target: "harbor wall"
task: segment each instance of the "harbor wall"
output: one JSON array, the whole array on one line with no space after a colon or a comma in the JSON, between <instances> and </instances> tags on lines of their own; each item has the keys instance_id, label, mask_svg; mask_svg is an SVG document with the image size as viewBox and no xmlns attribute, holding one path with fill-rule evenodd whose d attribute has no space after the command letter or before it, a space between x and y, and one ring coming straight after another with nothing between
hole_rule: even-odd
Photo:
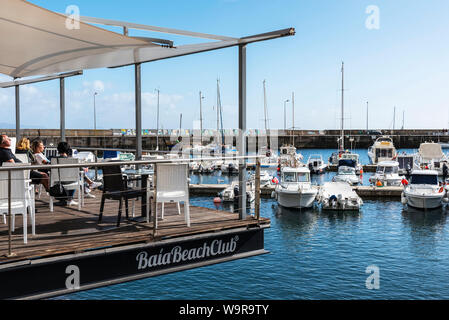
<instances>
[{"instance_id":1,"label":"harbor wall","mask_svg":"<svg viewBox=\"0 0 449 320\"><path fill-rule=\"evenodd\" d=\"M277 141L278 146L285 144L294 144L297 149L332 149L337 148L337 141L340 136L340 130L271 130L272 134L267 136L264 132L260 132L251 129L248 133L247 144L253 146L258 146L270 141ZM124 131L119 129L101 130L71 129L66 131L66 140L72 146L77 147L135 149L135 135L122 133ZM391 135L396 148L408 148L417 149L420 143L429 141L449 143L449 130L414 130L382 130L382 134ZM368 148L379 135L365 130L347 130L345 134L345 148ZM56 145L60 142L60 129L23 129L21 135L32 140L37 138L42 139L47 146ZM165 130L165 133L159 134L159 150L169 150L176 142L178 135L170 130ZM154 132L142 136L142 146L144 150L155 150L157 143L157 138ZM187 134L183 130L183 142L199 141L201 136L197 133ZM203 134L202 139L203 144L211 143L217 137L217 133L209 133L214 130L208 130L208 134ZM236 134L226 134L225 139L227 144L236 145ZM15 137L15 129L0 129L0 134L6 134L11 137Z\"/></svg>"}]
</instances>

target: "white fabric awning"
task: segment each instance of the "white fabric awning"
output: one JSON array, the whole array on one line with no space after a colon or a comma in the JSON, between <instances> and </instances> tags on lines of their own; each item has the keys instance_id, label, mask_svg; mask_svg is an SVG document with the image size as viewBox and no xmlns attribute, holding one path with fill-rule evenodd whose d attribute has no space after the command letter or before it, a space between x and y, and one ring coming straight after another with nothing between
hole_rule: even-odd
<instances>
[{"instance_id":1,"label":"white fabric awning","mask_svg":"<svg viewBox=\"0 0 449 320\"><path fill-rule=\"evenodd\" d=\"M18 78L105 67L115 67L163 59L212 50L243 44L286 36L294 34L294 28L286 29L275 32L237 39L229 38L223 38L224 40L174 47L162 46L140 38L129 37L82 22L79 29L70 29L66 27L66 16L42 8L23 0L1 0L0 23L0 73Z\"/></svg>"}]
</instances>

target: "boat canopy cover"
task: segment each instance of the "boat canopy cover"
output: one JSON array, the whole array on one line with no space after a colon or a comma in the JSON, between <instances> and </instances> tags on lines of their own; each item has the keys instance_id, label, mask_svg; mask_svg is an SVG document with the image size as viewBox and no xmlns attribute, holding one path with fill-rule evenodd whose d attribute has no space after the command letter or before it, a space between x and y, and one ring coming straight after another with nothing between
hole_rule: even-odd
<instances>
[{"instance_id":1,"label":"boat canopy cover","mask_svg":"<svg viewBox=\"0 0 449 320\"><path fill-rule=\"evenodd\" d=\"M162 45L148 38L130 37L79 21L79 24L68 16L50 11L23 0L2 0L0 14L0 73L16 78L51 74L97 68L116 67L157 60L223 48L286 36L294 35L294 29L292 28L241 38L225 38L225 40L201 42L203 43L176 46Z\"/></svg>"},{"instance_id":2,"label":"boat canopy cover","mask_svg":"<svg viewBox=\"0 0 449 320\"><path fill-rule=\"evenodd\" d=\"M344 166L351 167L355 168L356 166L356 161L352 159L340 159L338 162L338 167Z\"/></svg>"},{"instance_id":3,"label":"boat canopy cover","mask_svg":"<svg viewBox=\"0 0 449 320\"><path fill-rule=\"evenodd\" d=\"M441 159L445 156L444 155L442 151L441 145L437 143L422 143L419 148L419 153L422 158L425 159L431 160L436 159Z\"/></svg>"}]
</instances>

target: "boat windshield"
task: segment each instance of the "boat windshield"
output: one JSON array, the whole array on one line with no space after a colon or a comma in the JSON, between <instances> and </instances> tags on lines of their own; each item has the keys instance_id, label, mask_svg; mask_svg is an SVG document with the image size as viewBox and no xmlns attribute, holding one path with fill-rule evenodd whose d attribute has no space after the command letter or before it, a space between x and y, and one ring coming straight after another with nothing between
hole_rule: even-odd
<instances>
[{"instance_id":1,"label":"boat windshield","mask_svg":"<svg viewBox=\"0 0 449 320\"><path fill-rule=\"evenodd\" d=\"M411 180L410 183L413 184L423 184L438 185L438 177L435 175L422 175L416 174L411 176Z\"/></svg>"},{"instance_id":2,"label":"boat windshield","mask_svg":"<svg viewBox=\"0 0 449 320\"><path fill-rule=\"evenodd\" d=\"M379 166L376 171L378 173L393 174L398 173L398 167L394 166Z\"/></svg>"},{"instance_id":3,"label":"boat windshield","mask_svg":"<svg viewBox=\"0 0 449 320\"><path fill-rule=\"evenodd\" d=\"M376 156L379 157L383 157L392 158L393 156L393 149L391 148L376 148Z\"/></svg>"},{"instance_id":4,"label":"boat windshield","mask_svg":"<svg viewBox=\"0 0 449 320\"><path fill-rule=\"evenodd\" d=\"M284 172L283 175L283 182L308 182L310 181L309 177L309 173L303 172Z\"/></svg>"},{"instance_id":5,"label":"boat windshield","mask_svg":"<svg viewBox=\"0 0 449 320\"><path fill-rule=\"evenodd\" d=\"M341 166L343 167L339 167L338 172L339 175L350 175L355 174L355 169L351 167Z\"/></svg>"}]
</instances>

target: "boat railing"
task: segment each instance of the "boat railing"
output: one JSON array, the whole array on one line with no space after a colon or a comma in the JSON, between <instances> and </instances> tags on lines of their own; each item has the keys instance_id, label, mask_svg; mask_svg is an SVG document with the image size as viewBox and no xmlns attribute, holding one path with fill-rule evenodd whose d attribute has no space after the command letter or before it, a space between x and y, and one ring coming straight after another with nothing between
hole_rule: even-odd
<instances>
[{"instance_id":1,"label":"boat railing","mask_svg":"<svg viewBox=\"0 0 449 320\"><path fill-rule=\"evenodd\" d=\"M124 167L135 166L134 174L127 174L126 170L116 174L124 177L125 183L136 183L136 189L148 192L151 195L157 195L157 189L156 183L157 175L157 166L160 164L175 163L184 164L195 161L234 160L238 160L242 179L247 180L247 175L242 172L246 170L247 164L245 160L252 159L256 161L255 174L255 190L254 217L258 222L260 218L260 159L265 157L256 155L250 156L217 157L209 157L190 159L186 158L172 159L159 159L127 161L113 160L102 162L81 162L74 164L60 164L34 165L23 163L15 165L0 166L0 203L7 208L6 213L8 232L8 252L7 256L13 256L11 247L12 239L12 228L15 215L12 209L17 197L13 192L12 185L14 180L25 180L28 189L30 193L28 197L33 201L35 209L35 201L36 194L40 194L39 185L35 183L34 188L29 176L29 171L43 170L50 173L52 169L63 169L78 168L82 183L86 175L85 173L87 168L96 168L100 169L105 167L118 166ZM155 201L154 197L148 197L149 203L145 201L145 205L151 207L151 219L145 219L142 208L142 216L134 221L148 224L152 221L153 229L153 237L156 233L157 226L155 212ZM100 209L100 198L89 200L91 205L97 204ZM149 177L144 180L136 178L131 178L132 175ZM154 170L145 170L145 166L153 166ZM21 170L24 174L18 175L13 173ZM239 215L240 219L244 219L246 215ZM34 219L36 215L30 214L30 218ZM52 223L57 224L59 220L55 219ZM144 198L142 195L142 207L144 203ZM239 193L239 198L244 196ZM89 209L81 209L83 212ZM78 189L77 192L83 192ZM83 197L81 202L84 203ZM107 175L103 174L103 178Z\"/></svg>"}]
</instances>

